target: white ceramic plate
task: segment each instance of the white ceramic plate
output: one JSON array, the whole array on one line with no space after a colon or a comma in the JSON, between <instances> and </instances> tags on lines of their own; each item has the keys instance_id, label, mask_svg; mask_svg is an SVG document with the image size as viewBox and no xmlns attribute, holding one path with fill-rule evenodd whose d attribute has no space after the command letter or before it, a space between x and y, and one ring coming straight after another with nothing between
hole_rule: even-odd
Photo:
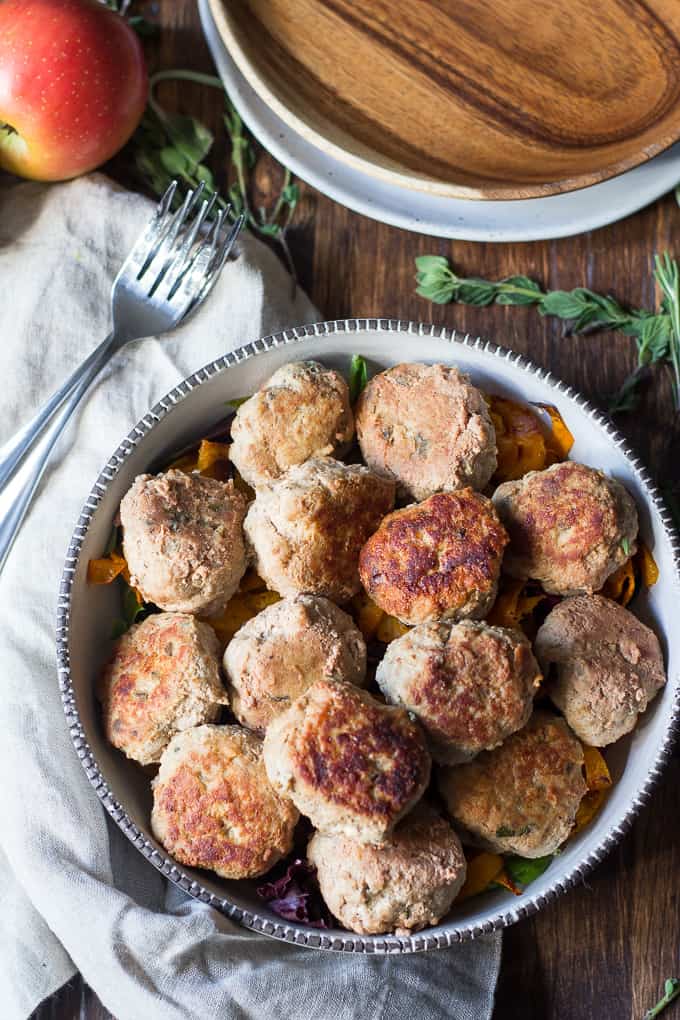
<instances>
[{"instance_id":1,"label":"white ceramic plate","mask_svg":"<svg viewBox=\"0 0 680 1020\"><path fill-rule=\"evenodd\" d=\"M667 514L644 469L605 417L549 374L515 354L481 341L458 337L443 329L389 320L348 320L309 326L256 341L204 367L163 398L130 432L102 470L82 511L69 548L60 591L58 627L59 676L65 711L77 753L103 804L128 837L161 872L193 896L210 903L251 929L311 947L364 952L408 952L445 946L505 926L533 912L576 882L614 846L647 796L667 757L680 713L680 632L676 622L680 595L680 549ZM358 936L342 931L323 931L282 921L257 898L252 882L227 882L207 872L178 867L152 837L149 824L151 801L148 774L109 746L102 736L94 693L95 678L110 653L111 620L121 613L117 588L86 585L87 560L102 554L121 499L137 474L158 468L171 454L202 434L225 415L225 402L256 390L282 363L314 357L346 372L353 353L368 357L372 370L379 370L403 360L452 363L469 373L482 389L522 400L556 404L575 437L572 458L604 470L625 484L638 503L642 536L660 567L660 581L634 605L637 613L656 628L665 651L670 680L646 712L633 735L606 753L615 781L611 796L594 823L568 844L543 875L517 898L504 891L490 892L459 905L441 924L410 937Z\"/></svg>"},{"instance_id":2,"label":"white ceramic plate","mask_svg":"<svg viewBox=\"0 0 680 1020\"><path fill-rule=\"evenodd\" d=\"M526 241L574 235L614 222L638 210L672 189L680 180L680 142L659 156L627 173L582 190L543 198L509 201L492 201L457 199L421 193L382 181L326 154L292 130L260 99L238 70L219 36L206 0L199 0L200 15L208 44L228 93L243 119L264 147L298 176L338 202L373 219L428 235L478 241Z\"/></svg>"}]
</instances>

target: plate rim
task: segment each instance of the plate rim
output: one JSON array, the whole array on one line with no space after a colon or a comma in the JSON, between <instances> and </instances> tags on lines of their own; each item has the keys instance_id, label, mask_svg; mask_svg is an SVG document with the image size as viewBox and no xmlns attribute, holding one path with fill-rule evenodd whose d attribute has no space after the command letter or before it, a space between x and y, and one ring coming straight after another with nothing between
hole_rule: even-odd
<instances>
[{"instance_id":1,"label":"plate rim","mask_svg":"<svg viewBox=\"0 0 680 1020\"><path fill-rule=\"evenodd\" d=\"M254 340L208 363L177 384L146 413L119 444L98 475L85 502L71 536L59 585L56 632L57 672L62 704L74 749L103 806L130 841L158 871L189 895L215 908L247 929L282 941L311 948L345 952L400 954L444 948L497 931L531 915L578 883L615 847L649 798L668 761L680 729L680 685L675 692L663 737L644 779L619 823L607 832L593 850L566 875L513 911L500 909L482 925L462 925L436 935L420 932L407 936L326 935L321 931L270 919L237 906L224 897L216 896L182 870L168 854L157 849L138 828L112 793L89 743L78 710L70 669L70 612L72 588L82 546L92 519L109 486L132 451L175 406L183 401L193 390L240 363L277 348L314 338L323 340L345 332L404 333L474 349L509 362L538 379L582 410L608 436L628 461L650 504L656 511L671 551L676 589L680 589L680 540L667 506L643 462L606 415L575 390L526 357L485 339L434 324L388 318L350 318L324 321L288 329Z\"/></svg>"},{"instance_id":2,"label":"plate rim","mask_svg":"<svg viewBox=\"0 0 680 1020\"><path fill-rule=\"evenodd\" d=\"M233 25L225 0L207 0L207 4L220 40L246 82L255 93L286 126L324 154L364 174L390 186L418 192L434 197L481 201L520 201L566 194L587 188L622 175L648 162L668 149L680 140L680 106L678 111L676 128L660 140L648 143L632 156L621 159L599 170L565 178L545 184L501 185L485 188L477 188L448 182L443 179L391 169L355 152L313 128L307 121L284 103L266 81L241 44Z\"/></svg>"}]
</instances>

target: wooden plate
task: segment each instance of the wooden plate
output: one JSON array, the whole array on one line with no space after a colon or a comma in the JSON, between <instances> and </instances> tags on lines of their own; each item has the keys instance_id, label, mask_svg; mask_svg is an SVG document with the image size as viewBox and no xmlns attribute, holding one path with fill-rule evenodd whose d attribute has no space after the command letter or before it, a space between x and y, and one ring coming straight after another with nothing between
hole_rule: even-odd
<instances>
[{"instance_id":1,"label":"wooden plate","mask_svg":"<svg viewBox=\"0 0 680 1020\"><path fill-rule=\"evenodd\" d=\"M587 186L644 163L680 137L680 0L545 0L538 6L534 0L218 0L208 0L220 34L239 69L261 98L292 128L327 153L401 186L454 197L497 199L540 197Z\"/></svg>"}]
</instances>

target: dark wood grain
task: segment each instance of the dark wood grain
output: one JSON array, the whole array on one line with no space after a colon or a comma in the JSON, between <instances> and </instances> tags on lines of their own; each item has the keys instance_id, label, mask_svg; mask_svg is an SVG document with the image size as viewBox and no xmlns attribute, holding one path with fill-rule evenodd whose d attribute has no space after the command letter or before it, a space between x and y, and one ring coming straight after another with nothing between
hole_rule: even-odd
<instances>
[{"instance_id":1,"label":"dark wood grain","mask_svg":"<svg viewBox=\"0 0 680 1020\"><path fill-rule=\"evenodd\" d=\"M464 274L497 277L523 272L556 289L584 285L635 305L651 306L655 299L650 271L653 252L668 249L680 255L680 211L671 196L620 223L573 239L526 244L487 245L434 240L381 225L346 210L306 186L290 240L301 281L325 317L384 316L433 321L485 336L526 354L597 402L618 386L635 363L632 341L614 333L566 339L559 323L522 308L433 307L414 294L414 256L425 253L447 254ZM616 851L583 884L532 918L507 930L494 1020L638 1020L660 995L665 977L680 974L680 758L673 759L650 801ZM680 482L680 417L672 413L669 378L659 369L645 392L639 413L621 418L618 423L661 483ZM155 66L212 69L193 0L161 0L159 8L163 32L148 54ZM110 1020L92 992L77 979L37 1012L37 1020ZM219 135L221 122L220 94L183 85L181 91L169 85L162 94L167 104L202 117ZM265 170L258 177L264 191L275 175ZM680 1002L664 1016L680 1019Z\"/></svg>"},{"instance_id":2,"label":"dark wood grain","mask_svg":"<svg viewBox=\"0 0 680 1020\"><path fill-rule=\"evenodd\" d=\"M534 0L407 0L295 0L210 0L214 18L232 55L254 89L292 126L344 160L361 160L369 172L447 195L518 198L573 189L637 165L680 134L680 9L676 0L597 0L544 0L538 9Z\"/></svg>"}]
</instances>

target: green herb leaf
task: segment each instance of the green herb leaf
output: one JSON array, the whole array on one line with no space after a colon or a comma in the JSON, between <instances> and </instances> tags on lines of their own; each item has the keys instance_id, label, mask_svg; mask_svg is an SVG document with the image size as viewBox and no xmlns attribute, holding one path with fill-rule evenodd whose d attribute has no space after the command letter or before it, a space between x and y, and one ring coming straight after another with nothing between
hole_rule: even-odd
<instances>
[{"instance_id":1,"label":"green herb leaf","mask_svg":"<svg viewBox=\"0 0 680 1020\"><path fill-rule=\"evenodd\" d=\"M120 537L120 531L119 527L114 525L112 529L104 549L104 555L107 556L119 545Z\"/></svg>"},{"instance_id":2,"label":"green herb leaf","mask_svg":"<svg viewBox=\"0 0 680 1020\"><path fill-rule=\"evenodd\" d=\"M228 406L237 409L250 399L247 395L246 397L236 398L231 399L226 402Z\"/></svg>"},{"instance_id":3,"label":"green herb leaf","mask_svg":"<svg viewBox=\"0 0 680 1020\"><path fill-rule=\"evenodd\" d=\"M515 276L504 279L499 286L495 302L500 305L512 305L516 306L531 305L540 302L543 296L539 285L527 277L523 276Z\"/></svg>"},{"instance_id":4,"label":"green herb leaf","mask_svg":"<svg viewBox=\"0 0 680 1020\"><path fill-rule=\"evenodd\" d=\"M644 1015L643 1020L653 1020L661 1014L674 1000L680 996L680 979L676 978L670 978L665 981L664 990L664 994L660 1000L649 1010Z\"/></svg>"},{"instance_id":5,"label":"green herb leaf","mask_svg":"<svg viewBox=\"0 0 680 1020\"><path fill-rule=\"evenodd\" d=\"M351 361L349 373L349 386L350 402L354 404L367 384L368 378L368 373L367 364L362 355L353 355Z\"/></svg>"},{"instance_id":6,"label":"green herb leaf","mask_svg":"<svg viewBox=\"0 0 680 1020\"><path fill-rule=\"evenodd\" d=\"M128 23L141 38L149 38L159 35L159 25L150 21L141 15L133 15L127 18Z\"/></svg>"},{"instance_id":7,"label":"green herb leaf","mask_svg":"<svg viewBox=\"0 0 680 1020\"><path fill-rule=\"evenodd\" d=\"M416 269L418 273L428 273L443 270L447 273L450 272L447 258L443 256L424 255L415 258Z\"/></svg>"},{"instance_id":8,"label":"green herb leaf","mask_svg":"<svg viewBox=\"0 0 680 1020\"><path fill-rule=\"evenodd\" d=\"M548 855L543 857L533 859L523 858L519 856L507 856L505 859L505 867L513 882L522 887L525 888L546 871L553 859L555 855Z\"/></svg>"},{"instance_id":9,"label":"green herb leaf","mask_svg":"<svg viewBox=\"0 0 680 1020\"><path fill-rule=\"evenodd\" d=\"M124 587L122 601L122 617L114 621L112 628L112 638L116 639L129 630L141 614L146 611L147 607L139 598L136 590L124 581L123 582Z\"/></svg>"},{"instance_id":10,"label":"green herb leaf","mask_svg":"<svg viewBox=\"0 0 680 1020\"><path fill-rule=\"evenodd\" d=\"M630 557L630 544L628 538L624 537L621 541L621 547L626 557Z\"/></svg>"},{"instance_id":11,"label":"green herb leaf","mask_svg":"<svg viewBox=\"0 0 680 1020\"><path fill-rule=\"evenodd\" d=\"M680 270L676 261L666 252L661 256L655 256L655 266L654 277L664 296L664 308L668 313L671 326L669 338L669 358L673 371L673 385L676 410L680 410Z\"/></svg>"}]
</instances>

